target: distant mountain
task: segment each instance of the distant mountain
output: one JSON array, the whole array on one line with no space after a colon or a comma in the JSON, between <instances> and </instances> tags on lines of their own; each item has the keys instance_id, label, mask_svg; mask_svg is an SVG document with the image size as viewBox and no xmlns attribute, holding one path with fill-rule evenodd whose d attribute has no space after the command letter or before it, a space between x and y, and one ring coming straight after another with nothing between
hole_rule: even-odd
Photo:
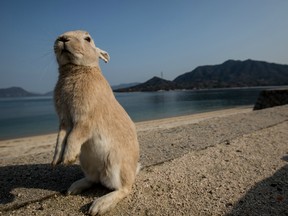
<instances>
[{"instance_id":1,"label":"distant mountain","mask_svg":"<svg viewBox=\"0 0 288 216\"><path fill-rule=\"evenodd\" d=\"M8 88L0 89L0 97L24 97L35 96L39 96L40 94L31 93L27 91L22 88L18 87L12 87Z\"/></svg>"},{"instance_id":2,"label":"distant mountain","mask_svg":"<svg viewBox=\"0 0 288 216\"><path fill-rule=\"evenodd\" d=\"M134 83L130 83L122 84L112 86L110 87L114 90L119 89L126 88L138 85L139 84L141 83L135 82Z\"/></svg>"},{"instance_id":3,"label":"distant mountain","mask_svg":"<svg viewBox=\"0 0 288 216\"><path fill-rule=\"evenodd\" d=\"M46 93L45 92L44 96L53 96L54 95L54 91L50 91Z\"/></svg>"},{"instance_id":4,"label":"distant mountain","mask_svg":"<svg viewBox=\"0 0 288 216\"><path fill-rule=\"evenodd\" d=\"M223 63L218 65L206 66L202 66L198 67L190 72L181 75L174 79L175 84L176 83L184 89L203 88L215 88L238 87L264 86L288 85L288 65L284 65L272 63L268 63L263 61L256 61L248 59L250 60L241 61L229 60Z\"/></svg>"},{"instance_id":5,"label":"distant mountain","mask_svg":"<svg viewBox=\"0 0 288 216\"><path fill-rule=\"evenodd\" d=\"M167 80L155 77L141 84L137 83L122 84L117 86L112 86L112 89L116 92L153 91L183 89L194 89L217 88L242 87L267 86L275 86L288 85L288 65L278 64L252 60L249 59L244 61L230 60L224 62L224 63L216 65L200 66L189 72L183 74L177 77L172 81ZM16 97L39 96L42 94L31 93L19 87L11 87L13 88L0 89L0 97ZM53 96L53 91L43 95L48 96Z\"/></svg>"},{"instance_id":6,"label":"distant mountain","mask_svg":"<svg viewBox=\"0 0 288 216\"><path fill-rule=\"evenodd\" d=\"M138 85L126 88L119 89L113 90L116 92L134 92L143 91L141 92L147 91L151 91L170 90L174 90L178 88L178 85L175 83L174 82L159 78L160 77L153 77L153 78L141 84L138 84Z\"/></svg>"}]
</instances>

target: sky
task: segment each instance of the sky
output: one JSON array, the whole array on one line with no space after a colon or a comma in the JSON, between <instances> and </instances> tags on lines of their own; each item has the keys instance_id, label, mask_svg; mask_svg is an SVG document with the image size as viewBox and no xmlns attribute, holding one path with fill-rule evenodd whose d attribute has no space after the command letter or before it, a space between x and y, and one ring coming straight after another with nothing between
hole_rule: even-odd
<instances>
[{"instance_id":1,"label":"sky","mask_svg":"<svg viewBox=\"0 0 288 216\"><path fill-rule=\"evenodd\" d=\"M111 0L99 1L87 0L83 1L69 0L51 0L47 1L31 0L0 0L0 88L7 88L13 86L18 86L32 92L44 93L53 90L58 76L57 65L53 50L53 45L57 36L67 31L74 30L85 30L90 33L98 47L108 52L111 58L109 63L100 63L101 68L104 75L111 85L135 82L143 82L162 73L164 79L172 80L179 75L192 70L199 66L220 64L229 59L240 60L252 59L283 64L288 64L288 0L282 0L185 0Z\"/></svg>"}]
</instances>

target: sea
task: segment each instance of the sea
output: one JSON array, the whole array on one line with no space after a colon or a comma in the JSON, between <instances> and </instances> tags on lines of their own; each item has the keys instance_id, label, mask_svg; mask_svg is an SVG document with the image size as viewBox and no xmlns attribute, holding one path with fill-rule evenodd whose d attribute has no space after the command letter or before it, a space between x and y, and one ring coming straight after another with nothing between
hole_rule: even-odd
<instances>
[{"instance_id":1,"label":"sea","mask_svg":"<svg viewBox=\"0 0 288 216\"><path fill-rule=\"evenodd\" d=\"M122 93L115 93L116 98L135 122L158 119L200 113L244 106L249 106L253 107L257 99L259 94L263 89L267 89L272 87L257 88L218 89L202 90L172 91L146 92ZM46 96L44 97L32 97L10 98L4 98L0 99L0 140L47 134L57 132L58 126L58 119L55 110L52 96Z\"/></svg>"}]
</instances>

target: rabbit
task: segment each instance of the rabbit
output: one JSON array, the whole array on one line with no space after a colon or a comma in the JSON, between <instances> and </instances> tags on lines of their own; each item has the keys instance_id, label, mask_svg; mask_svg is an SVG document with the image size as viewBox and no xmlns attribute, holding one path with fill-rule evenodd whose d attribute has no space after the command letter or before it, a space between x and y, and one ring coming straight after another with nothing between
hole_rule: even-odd
<instances>
[{"instance_id":1,"label":"rabbit","mask_svg":"<svg viewBox=\"0 0 288 216\"><path fill-rule=\"evenodd\" d=\"M88 32L78 30L64 33L57 38L54 45L54 50L59 67L59 77L54 92L54 101L60 124L52 165L65 164L63 165L74 163L79 154L80 165L85 177L73 183L68 190L67 194L78 194L89 188L95 183L100 183L113 191L95 200L94 200L89 210L89 215L100 215L112 209L116 204L130 193L137 174L140 168L139 159L139 147L135 125L123 108L116 99L110 86L102 74L99 64L99 58L103 59L106 63L110 60L109 54L95 46L93 39Z\"/></svg>"}]
</instances>

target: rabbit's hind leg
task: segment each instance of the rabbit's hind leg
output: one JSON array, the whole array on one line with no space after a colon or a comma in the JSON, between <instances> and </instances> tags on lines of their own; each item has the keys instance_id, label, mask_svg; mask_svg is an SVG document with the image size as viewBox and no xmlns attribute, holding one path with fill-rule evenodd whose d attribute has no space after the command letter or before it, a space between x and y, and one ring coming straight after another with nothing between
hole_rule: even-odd
<instances>
[{"instance_id":1,"label":"rabbit's hind leg","mask_svg":"<svg viewBox=\"0 0 288 216\"><path fill-rule=\"evenodd\" d=\"M122 166L122 170L120 170L119 164L118 166L117 164L113 166L108 168L105 173L109 175L101 178L100 179L102 184L111 189L115 190L95 200L94 201L91 206L89 210L89 214L93 216L96 215L101 215L115 207L117 203L121 201L124 198L130 193L132 189L132 185L135 179L135 174L136 170L129 169L132 167L126 166Z\"/></svg>"},{"instance_id":2,"label":"rabbit's hind leg","mask_svg":"<svg viewBox=\"0 0 288 216\"><path fill-rule=\"evenodd\" d=\"M85 190L89 189L94 183L90 181L86 178L85 177L81 179L74 182L69 188L67 192L68 195L73 195L78 194Z\"/></svg>"},{"instance_id":3,"label":"rabbit's hind leg","mask_svg":"<svg viewBox=\"0 0 288 216\"><path fill-rule=\"evenodd\" d=\"M127 196L131 191L131 187L123 187L119 189L109 193L95 200L94 201L91 206L89 210L89 214L93 216L97 215L101 215L105 213L115 207L117 203Z\"/></svg>"}]
</instances>

